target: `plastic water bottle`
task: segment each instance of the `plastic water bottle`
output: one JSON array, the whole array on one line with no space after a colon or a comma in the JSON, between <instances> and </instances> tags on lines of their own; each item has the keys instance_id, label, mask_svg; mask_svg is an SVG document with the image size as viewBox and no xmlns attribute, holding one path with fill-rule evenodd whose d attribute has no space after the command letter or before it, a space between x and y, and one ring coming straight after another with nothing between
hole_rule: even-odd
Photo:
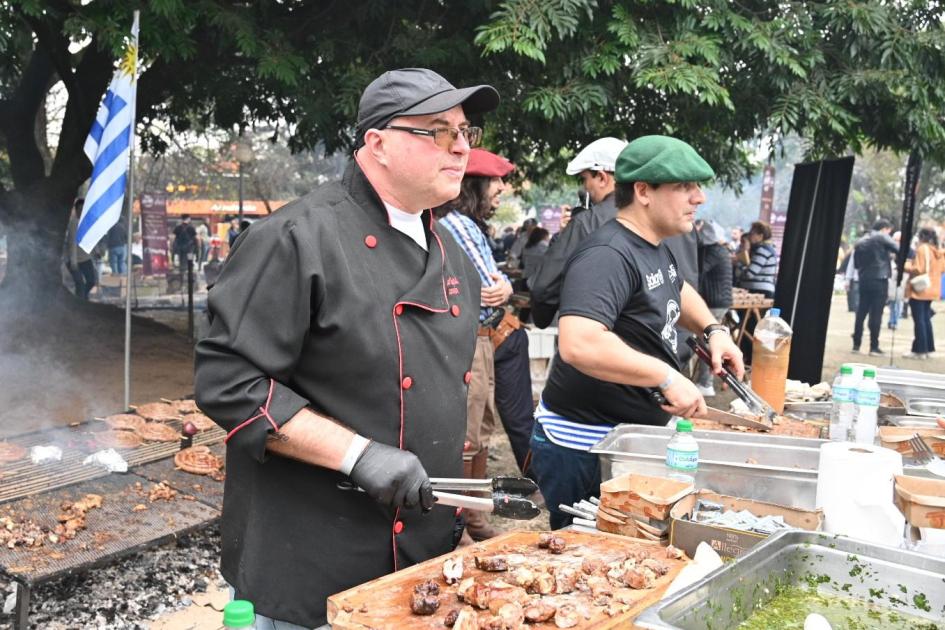
<instances>
[{"instance_id":1,"label":"plastic water bottle","mask_svg":"<svg viewBox=\"0 0 945 630\"><path fill-rule=\"evenodd\" d=\"M871 445L874 443L877 425L878 408L880 403L881 390L875 379L875 369L866 368L863 373L863 378L856 387L856 417L854 431L854 442Z\"/></svg>"},{"instance_id":2,"label":"plastic water bottle","mask_svg":"<svg viewBox=\"0 0 945 630\"><path fill-rule=\"evenodd\" d=\"M852 366L844 364L833 383L832 390L832 406L830 414L830 426L829 437L831 441L845 441L849 439L855 416L855 401L856 383Z\"/></svg>"},{"instance_id":3,"label":"plastic water bottle","mask_svg":"<svg viewBox=\"0 0 945 630\"><path fill-rule=\"evenodd\" d=\"M667 445L666 458L667 477L689 483L694 483L698 467L699 449L698 443L692 435L692 422L687 420L678 420L676 424L676 431Z\"/></svg>"},{"instance_id":4,"label":"plastic water bottle","mask_svg":"<svg viewBox=\"0 0 945 630\"><path fill-rule=\"evenodd\" d=\"M255 614L252 602L245 600L234 600L227 603L224 608L223 615L223 626L224 630L239 630L255 629Z\"/></svg>"},{"instance_id":5,"label":"plastic water bottle","mask_svg":"<svg viewBox=\"0 0 945 630\"><path fill-rule=\"evenodd\" d=\"M780 316L780 308L771 308L766 315L757 325L753 334L754 338L752 354L751 373L751 388L778 413L783 413L786 381L788 372L791 343L793 332L789 325Z\"/></svg>"}]
</instances>

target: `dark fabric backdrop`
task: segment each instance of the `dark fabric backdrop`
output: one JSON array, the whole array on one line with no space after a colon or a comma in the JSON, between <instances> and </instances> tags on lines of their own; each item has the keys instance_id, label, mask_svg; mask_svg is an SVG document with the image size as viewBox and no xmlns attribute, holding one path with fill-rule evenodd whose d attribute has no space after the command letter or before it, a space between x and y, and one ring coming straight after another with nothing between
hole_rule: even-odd
<instances>
[{"instance_id":1,"label":"dark fabric backdrop","mask_svg":"<svg viewBox=\"0 0 945 630\"><path fill-rule=\"evenodd\" d=\"M792 182L774 304L781 309L781 317L791 325L793 333L789 372L789 378L813 384L820 382L837 257L854 161L853 157L796 165Z\"/></svg>"}]
</instances>

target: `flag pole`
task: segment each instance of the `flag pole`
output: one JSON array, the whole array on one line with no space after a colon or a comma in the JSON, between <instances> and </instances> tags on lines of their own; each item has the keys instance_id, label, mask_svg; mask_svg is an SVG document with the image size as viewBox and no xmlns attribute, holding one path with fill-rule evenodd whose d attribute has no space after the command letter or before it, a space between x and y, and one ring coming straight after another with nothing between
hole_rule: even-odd
<instances>
[{"instance_id":1,"label":"flag pole","mask_svg":"<svg viewBox=\"0 0 945 630\"><path fill-rule=\"evenodd\" d=\"M138 67L139 22L140 11L135 10L132 30L135 52L135 60L132 78L132 91L129 157L128 192L126 196L127 202L127 233L125 323L124 354L124 410L130 409L131 393L131 290L133 278L132 268L133 264L132 250L133 242L133 219L135 158L136 98Z\"/></svg>"}]
</instances>

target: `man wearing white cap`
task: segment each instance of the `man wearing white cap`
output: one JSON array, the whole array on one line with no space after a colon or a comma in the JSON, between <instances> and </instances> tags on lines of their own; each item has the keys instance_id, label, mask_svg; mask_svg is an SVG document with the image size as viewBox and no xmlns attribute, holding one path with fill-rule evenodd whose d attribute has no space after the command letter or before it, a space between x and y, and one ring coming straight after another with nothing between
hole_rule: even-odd
<instances>
[{"instance_id":1,"label":"man wearing white cap","mask_svg":"<svg viewBox=\"0 0 945 630\"><path fill-rule=\"evenodd\" d=\"M594 141L588 145L567 165L566 174L580 176L584 187L594 205L592 209L576 215L545 254L538 270L529 281L533 322L541 329L550 325L558 309L559 297L565 265L582 240L606 222L616 217L617 211L614 201L614 170L617 157L627 144L625 140L609 137L605 137Z\"/></svg>"}]
</instances>

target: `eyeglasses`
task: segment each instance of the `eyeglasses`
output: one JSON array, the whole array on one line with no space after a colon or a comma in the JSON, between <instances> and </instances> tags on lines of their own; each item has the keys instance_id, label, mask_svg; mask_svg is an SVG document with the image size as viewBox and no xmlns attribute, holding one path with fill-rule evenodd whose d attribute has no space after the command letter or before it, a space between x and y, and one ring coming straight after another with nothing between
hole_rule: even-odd
<instances>
[{"instance_id":1,"label":"eyeglasses","mask_svg":"<svg viewBox=\"0 0 945 630\"><path fill-rule=\"evenodd\" d=\"M445 128L426 129L394 125L388 125L383 128L408 132L416 135L432 137L436 145L444 149L449 150L456 141L461 133L471 148L478 147L483 135L483 131L481 127Z\"/></svg>"}]
</instances>

